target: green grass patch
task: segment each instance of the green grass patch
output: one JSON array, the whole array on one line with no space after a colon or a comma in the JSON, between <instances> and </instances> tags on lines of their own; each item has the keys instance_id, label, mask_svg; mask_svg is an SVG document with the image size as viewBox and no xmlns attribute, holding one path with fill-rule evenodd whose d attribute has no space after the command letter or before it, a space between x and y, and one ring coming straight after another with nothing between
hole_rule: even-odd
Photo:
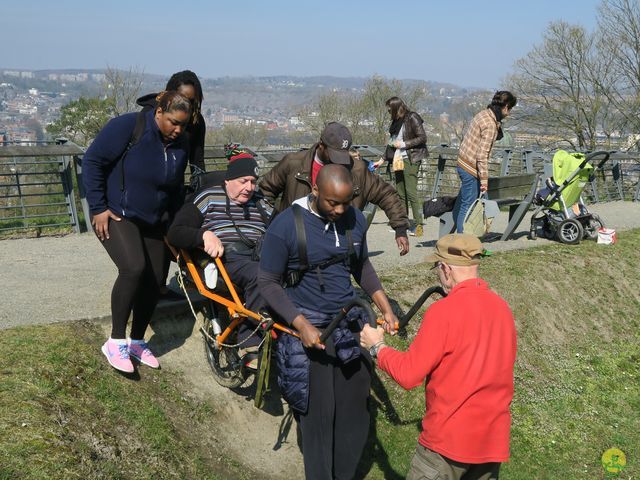
<instances>
[{"instance_id":1,"label":"green grass patch","mask_svg":"<svg viewBox=\"0 0 640 480\"><path fill-rule=\"evenodd\" d=\"M19 328L3 331L0 337L0 479L119 479L252 478L226 459L223 446L218 446L217 452L200 446L197 432L205 428L215 428L215 419L210 406L187 398L179 391L179 379L167 372L145 369L144 378L126 377L105 366L105 362L97 347L103 340L103 335L94 324L84 323Z\"/></svg>"},{"instance_id":2,"label":"green grass patch","mask_svg":"<svg viewBox=\"0 0 640 480\"><path fill-rule=\"evenodd\" d=\"M639 478L640 413L640 269L640 230L623 232L617 245L604 247L588 241L574 247L557 244L527 250L497 253L483 262L481 274L513 308L518 331L518 354L515 371L515 395L512 407L511 461L502 467L501 479L606 479L600 459L604 451L615 446L625 452L628 466L618 478ZM192 398L185 391L184 379L170 372L145 369L143 378L126 378L107 366L99 350L104 333L93 323L72 323L4 330L0 334L0 479L33 479L262 478L260 472L250 472L230 458L215 437L220 424L215 405ZM417 441L424 409L424 388L406 392L380 371L373 383L373 428L361 467L362 475L372 479L404 479ZM384 286L400 309L407 311L424 290L437 282L429 264L384 273ZM416 332L425 306L408 326L407 336L390 339L390 344L405 350Z\"/></svg>"},{"instance_id":3,"label":"green grass patch","mask_svg":"<svg viewBox=\"0 0 640 480\"><path fill-rule=\"evenodd\" d=\"M604 246L587 241L577 246L553 245L533 249L495 254L482 263L481 274L497 292L507 300L514 311L518 332L518 355L515 370L515 395L512 407L511 461L503 465L500 477L504 479L592 479L607 478L600 459L606 449L617 447L626 453L627 466L619 478L637 478L640 474L640 381L640 279L639 262L640 230L623 232L618 245ZM378 372L382 384L373 390L383 392L376 399L376 435L369 446L365 467L368 479L404 478L416 444L424 409L424 387L407 392L401 389L383 372ZM411 269L387 273L384 280L388 292L405 311L424 289L435 284L437 278L429 271L430 265L420 265ZM401 349L407 348L420 322L422 310L409 325L407 337L390 339L391 344Z\"/></svg>"}]
</instances>

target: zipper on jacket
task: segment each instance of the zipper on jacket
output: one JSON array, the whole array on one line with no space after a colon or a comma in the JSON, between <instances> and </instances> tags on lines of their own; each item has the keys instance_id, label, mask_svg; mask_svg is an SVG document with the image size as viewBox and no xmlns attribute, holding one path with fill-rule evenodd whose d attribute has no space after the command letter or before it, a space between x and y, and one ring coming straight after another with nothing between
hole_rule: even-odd
<instances>
[{"instance_id":1,"label":"zipper on jacket","mask_svg":"<svg viewBox=\"0 0 640 480\"><path fill-rule=\"evenodd\" d=\"M164 159L165 175L164 177L165 181L166 182L167 182L168 172L168 162L167 149L169 145L169 144L163 146Z\"/></svg>"}]
</instances>

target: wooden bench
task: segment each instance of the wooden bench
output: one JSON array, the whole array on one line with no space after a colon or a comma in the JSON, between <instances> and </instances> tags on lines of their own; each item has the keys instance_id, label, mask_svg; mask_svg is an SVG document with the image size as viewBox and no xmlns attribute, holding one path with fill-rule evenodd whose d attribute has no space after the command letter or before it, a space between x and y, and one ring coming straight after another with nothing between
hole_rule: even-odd
<instances>
[{"instance_id":1,"label":"wooden bench","mask_svg":"<svg viewBox=\"0 0 640 480\"><path fill-rule=\"evenodd\" d=\"M532 204L538 185L539 179L539 175L535 174L523 174L519 175L512 175L497 177L490 177L488 180L487 199L496 201L499 207L508 206L509 210L508 224L501 236L501 240L506 240L515 230L519 225Z\"/></svg>"},{"instance_id":2,"label":"wooden bench","mask_svg":"<svg viewBox=\"0 0 640 480\"><path fill-rule=\"evenodd\" d=\"M538 186L539 178L539 174L523 174L519 175L511 175L496 177L490 177L488 181L487 198L496 202L499 207L509 207L509 219L507 227L501 234L500 239L504 241L512 234L521 222L531 205ZM439 236L441 237L454 231L455 225L452 212L448 212L440 217L440 225Z\"/></svg>"}]
</instances>

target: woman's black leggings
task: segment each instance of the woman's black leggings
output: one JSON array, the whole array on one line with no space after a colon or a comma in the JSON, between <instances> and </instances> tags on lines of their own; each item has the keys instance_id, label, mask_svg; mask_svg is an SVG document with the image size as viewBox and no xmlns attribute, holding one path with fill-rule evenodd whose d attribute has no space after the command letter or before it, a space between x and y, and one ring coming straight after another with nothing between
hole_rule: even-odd
<instances>
[{"instance_id":1,"label":"woman's black leggings","mask_svg":"<svg viewBox=\"0 0 640 480\"><path fill-rule=\"evenodd\" d=\"M118 276L114 284L111 295L112 327L111 338L123 340L126 336L126 328L129 316L133 311L133 316L130 337L134 339L142 339L158 301L160 284L164 281L163 274L163 266L165 259L165 247L163 237L163 230L161 226L148 226L123 217L120 221L109 220L109 238L102 243L118 269Z\"/></svg>"}]
</instances>

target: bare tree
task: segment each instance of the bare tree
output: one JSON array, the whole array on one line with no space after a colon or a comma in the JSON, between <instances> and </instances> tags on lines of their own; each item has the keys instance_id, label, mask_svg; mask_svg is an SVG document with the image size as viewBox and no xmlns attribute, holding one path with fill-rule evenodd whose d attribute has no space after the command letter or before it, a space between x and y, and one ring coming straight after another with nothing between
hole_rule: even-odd
<instances>
[{"instance_id":1,"label":"bare tree","mask_svg":"<svg viewBox=\"0 0 640 480\"><path fill-rule=\"evenodd\" d=\"M442 142L450 145L462 142L463 136L474 115L486 106L468 98L463 98L462 100L454 102L448 110L447 115L439 122L440 126L440 131Z\"/></svg>"},{"instance_id":2,"label":"bare tree","mask_svg":"<svg viewBox=\"0 0 640 480\"><path fill-rule=\"evenodd\" d=\"M393 96L400 96L410 108L416 105L425 95L425 89L417 86L411 87L404 85L402 81L393 79L389 80L379 76L373 76L365 84L361 92L344 92L332 91L320 97L316 105L308 107L301 115L309 127L319 135L325 124L331 121L338 121L348 126L356 143L384 144L386 140L387 130L390 120L385 103L387 99Z\"/></svg>"},{"instance_id":3,"label":"bare tree","mask_svg":"<svg viewBox=\"0 0 640 480\"><path fill-rule=\"evenodd\" d=\"M313 134L319 137L325 125L330 122L335 121L347 124L347 110L346 105L353 99L344 92L333 90L320 97L315 105L309 105L302 109L299 115Z\"/></svg>"},{"instance_id":4,"label":"bare tree","mask_svg":"<svg viewBox=\"0 0 640 480\"><path fill-rule=\"evenodd\" d=\"M425 89L418 86L407 86L402 81L395 79L387 80L380 76L376 75L369 79L365 85L361 100L362 107L367 114L370 121L370 125L368 131L368 137L373 144L382 144L386 142L388 129L391 120L388 113L385 101L391 97L396 96L400 97L410 108L415 109L417 104L426 94Z\"/></svg>"},{"instance_id":5,"label":"bare tree","mask_svg":"<svg viewBox=\"0 0 640 480\"><path fill-rule=\"evenodd\" d=\"M206 144L222 145L233 142L237 142L243 145L261 149L266 143L268 135L267 126L261 125L226 124L221 130L209 130L207 133Z\"/></svg>"},{"instance_id":6,"label":"bare tree","mask_svg":"<svg viewBox=\"0 0 640 480\"><path fill-rule=\"evenodd\" d=\"M620 127L624 126L628 133L637 133L640 129L640 6L637 0L603 0L598 10L598 29L597 46L600 58L607 68L605 74L599 75L597 79L599 87L611 105L612 114Z\"/></svg>"},{"instance_id":7,"label":"bare tree","mask_svg":"<svg viewBox=\"0 0 640 480\"><path fill-rule=\"evenodd\" d=\"M136 104L136 100L140 95L141 89L144 79L144 71L138 67L129 67L128 70L120 70L107 66L105 73L104 89L105 95L115 107L115 115L121 115L121 114L138 110L139 108Z\"/></svg>"},{"instance_id":8,"label":"bare tree","mask_svg":"<svg viewBox=\"0 0 640 480\"><path fill-rule=\"evenodd\" d=\"M571 25L561 21L551 23L544 35L543 43L534 47L528 55L516 62L516 72L508 80L510 87L517 95L523 108L519 114L520 119L531 128L546 133L552 133L575 148L584 149L594 149L596 145L598 124L604 119L603 106L606 100L601 88L595 83L593 71L598 67L595 57L594 36L588 33L583 27Z\"/></svg>"}]
</instances>

